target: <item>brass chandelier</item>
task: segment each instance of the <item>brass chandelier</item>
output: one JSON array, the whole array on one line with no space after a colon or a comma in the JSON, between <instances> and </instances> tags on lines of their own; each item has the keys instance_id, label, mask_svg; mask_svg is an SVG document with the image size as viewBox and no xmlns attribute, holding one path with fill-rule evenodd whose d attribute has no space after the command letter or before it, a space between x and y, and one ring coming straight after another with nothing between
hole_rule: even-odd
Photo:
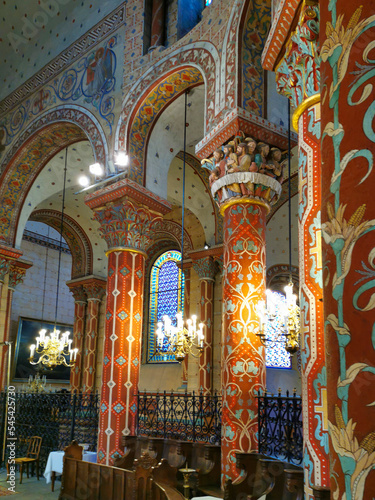
<instances>
[{"instance_id":1,"label":"brass chandelier","mask_svg":"<svg viewBox=\"0 0 375 500\"><path fill-rule=\"evenodd\" d=\"M57 278L55 314L55 318L53 331L46 335L47 330L43 329L39 331L39 335L36 339L36 344L30 345L30 355L29 362L33 365L43 365L50 370L59 365L63 365L67 367L73 367L77 357L78 349L71 349L72 339L69 338L71 332L67 331L60 336L61 331L56 328L57 320L61 263L62 241L66 185L67 165L67 149L66 147L64 174L62 205L60 228L60 237L59 254ZM36 353L38 357L34 359Z\"/></svg>"},{"instance_id":2,"label":"brass chandelier","mask_svg":"<svg viewBox=\"0 0 375 500\"><path fill-rule=\"evenodd\" d=\"M285 287L285 296L280 301L277 308L272 296L272 291L266 290L266 301L261 301L257 304L256 309L259 319L259 332L257 334L263 345L267 345L277 342L284 342L286 351L292 354L296 353L299 349L300 329L300 309L297 303L297 297L293 292L292 270L291 223L291 143L290 120L290 102L288 99L288 197L289 241L289 283ZM271 339L267 333L267 325L272 329L277 317L282 320L282 324L278 326L278 332L276 338Z\"/></svg>"},{"instance_id":3,"label":"brass chandelier","mask_svg":"<svg viewBox=\"0 0 375 500\"><path fill-rule=\"evenodd\" d=\"M168 315L163 316L162 321L157 323L155 354L162 355L173 355L178 362L182 362L188 353L194 357L199 357L204 349L204 334L203 332L204 324L200 322L197 328L197 318L194 314L191 319L184 320L182 311L178 311L173 321ZM185 159L186 151L187 104L187 97L189 93L189 89L185 90L184 135L183 166L182 195L182 222L181 251L181 273L183 273L184 235L185 189L185 177L186 163Z\"/></svg>"}]
</instances>

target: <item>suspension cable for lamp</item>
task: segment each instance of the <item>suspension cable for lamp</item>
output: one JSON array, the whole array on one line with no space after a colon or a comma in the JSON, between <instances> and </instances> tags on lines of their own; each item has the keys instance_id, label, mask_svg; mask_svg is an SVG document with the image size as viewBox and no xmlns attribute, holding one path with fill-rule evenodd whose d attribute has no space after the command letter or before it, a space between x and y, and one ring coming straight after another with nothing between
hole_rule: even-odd
<instances>
[{"instance_id":1,"label":"suspension cable for lamp","mask_svg":"<svg viewBox=\"0 0 375 500\"><path fill-rule=\"evenodd\" d=\"M181 248L181 273L183 273L183 268L184 246L184 221L185 215L184 217L185 201L185 186L186 164L186 139L187 107L187 97L189 92L189 88L185 91L184 110L184 136L183 143L184 141L183 148L183 170L182 193L182 222L181 220L182 225Z\"/></svg>"},{"instance_id":2,"label":"suspension cable for lamp","mask_svg":"<svg viewBox=\"0 0 375 500\"><path fill-rule=\"evenodd\" d=\"M290 125L291 127L290 118L290 101L288 98L288 202L289 200L288 207L289 229L289 280L292 284L292 253L291 230L291 134Z\"/></svg>"},{"instance_id":3,"label":"suspension cable for lamp","mask_svg":"<svg viewBox=\"0 0 375 500\"><path fill-rule=\"evenodd\" d=\"M61 262L62 247L63 231L64 213L65 203L66 182L67 168L67 162L68 146L65 152L64 179L63 184L62 207L61 213L60 230L59 254L58 265L57 280L56 299L55 312L55 316L54 325L56 330L57 320L58 309L59 289L60 278Z\"/></svg>"}]
</instances>

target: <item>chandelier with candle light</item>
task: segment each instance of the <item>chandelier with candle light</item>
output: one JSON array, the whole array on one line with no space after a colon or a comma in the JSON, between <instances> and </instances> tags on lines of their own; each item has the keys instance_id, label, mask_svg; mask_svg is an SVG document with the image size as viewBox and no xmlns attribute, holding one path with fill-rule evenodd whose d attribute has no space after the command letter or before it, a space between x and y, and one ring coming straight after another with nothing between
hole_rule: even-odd
<instances>
[{"instance_id":1,"label":"chandelier with candle light","mask_svg":"<svg viewBox=\"0 0 375 500\"><path fill-rule=\"evenodd\" d=\"M39 335L36 339L36 344L31 345L30 350L30 363L34 365L42 364L48 368L52 368L59 365L63 365L67 367L73 367L76 360L78 349L71 349L72 339L69 338L71 332L67 331L62 333L55 328L49 335L46 335L47 331L46 329L40 330ZM66 361L68 356L70 357L70 362ZM38 358L34 359L36 353Z\"/></svg>"},{"instance_id":2,"label":"chandelier with candle light","mask_svg":"<svg viewBox=\"0 0 375 500\"><path fill-rule=\"evenodd\" d=\"M289 249L289 284L284 288L285 296L280 297L277 304L271 290L266 290L266 301L261 301L257 304L256 309L259 320L259 333L257 333L263 345L271 345L275 342L285 342L285 350L291 354L297 352L299 348L300 326L300 309L297 303L297 296L293 293L292 270L292 251L291 246L292 242L291 227L291 145L290 122L290 101L288 100L288 186ZM271 337L267 334L268 330L274 330L278 330L276 336ZM277 319L281 320L274 329Z\"/></svg>"},{"instance_id":3,"label":"chandelier with candle light","mask_svg":"<svg viewBox=\"0 0 375 500\"><path fill-rule=\"evenodd\" d=\"M297 297L293 292L293 284L291 281L285 288L285 297L278 293L278 299L276 301L272 291L266 290L266 301L259 301L256 308L259 319L259 333L257 333L263 345L267 345L276 342L281 342L285 343L285 350L291 354L297 352L299 348L300 320L300 309L297 304ZM277 334L271 338L268 334L268 327L273 330L277 329ZM276 328L273 328L275 323L277 322Z\"/></svg>"},{"instance_id":4,"label":"chandelier with candle light","mask_svg":"<svg viewBox=\"0 0 375 500\"><path fill-rule=\"evenodd\" d=\"M62 365L68 367L73 367L77 357L78 349L72 349L72 339L69 338L70 332L68 331L62 333L56 328L57 320L60 278L63 228L66 186L67 164L67 153L68 149L66 148L63 186L62 205L60 227L60 238L56 293L55 314L54 328L48 335L46 329L40 329L38 338L36 336L36 344L30 345L30 355L29 362L33 365L43 365L48 368L52 369L57 366Z\"/></svg>"},{"instance_id":5,"label":"chandelier with candle light","mask_svg":"<svg viewBox=\"0 0 375 500\"><path fill-rule=\"evenodd\" d=\"M155 354L163 356L173 355L178 362L182 362L188 353L195 357L200 356L204 348L204 334L203 332L204 324L200 322L197 327L197 318L194 314L191 319L184 321L183 314L180 310L173 319L166 315L157 324ZM181 267L180 272L183 273L184 234L185 191L185 179L186 163L185 159L186 153L186 138L187 116L187 97L189 93L189 89L185 90L184 135L183 166L182 193L182 205L181 258Z\"/></svg>"},{"instance_id":6,"label":"chandelier with candle light","mask_svg":"<svg viewBox=\"0 0 375 500\"><path fill-rule=\"evenodd\" d=\"M186 328L184 325L183 314L179 311L176 315L176 326L172 325L172 321L166 314L163 318L163 322L158 322L156 334L156 353L164 355L174 355L177 361L181 363L187 354L191 354L195 357L199 357L204 347L204 336L203 332L204 324L200 322L197 330L197 318L194 314L191 319L186 320Z\"/></svg>"}]
</instances>

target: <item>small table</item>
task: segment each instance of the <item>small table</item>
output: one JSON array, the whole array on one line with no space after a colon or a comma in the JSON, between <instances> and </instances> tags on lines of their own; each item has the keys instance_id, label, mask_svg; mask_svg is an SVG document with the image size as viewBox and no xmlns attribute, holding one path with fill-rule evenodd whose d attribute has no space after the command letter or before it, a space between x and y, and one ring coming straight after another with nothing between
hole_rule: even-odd
<instances>
[{"instance_id":1,"label":"small table","mask_svg":"<svg viewBox=\"0 0 375 500\"><path fill-rule=\"evenodd\" d=\"M46 483L48 484L52 482L51 488L53 493L56 475L61 475L63 471L63 463L64 451L52 451L49 455L44 473L44 477L46 478ZM96 463L97 459L97 455L96 452L88 452L83 452L83 461Z\"/></svg>"}]
</instances>

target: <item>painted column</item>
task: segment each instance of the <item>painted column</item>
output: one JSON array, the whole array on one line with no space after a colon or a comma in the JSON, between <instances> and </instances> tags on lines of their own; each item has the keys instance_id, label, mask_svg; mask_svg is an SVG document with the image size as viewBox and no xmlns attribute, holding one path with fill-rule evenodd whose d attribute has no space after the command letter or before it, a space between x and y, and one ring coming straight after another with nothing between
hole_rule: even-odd
<instances>
[{"instance_id":1,"label":"painted column","mask_svg":"<svg viewBox=\"0 0 375 500\"><path fill-rule=\"evenodd\" d=\"M297 110L293 119L294 125L299 127L299 239L300 245L299 254L301 323L301 351L304 448L305 488L305 498L313 500L312 485L329 487L330 481L328 452L329 454L327 407L327 378L324 337L323 296L323 278L321 246L321 167L320 139L321 135L320 122L320 94L304 101Z\"/></svg>"},{"instance_id":2,"label":"painted column","mask_svg":"<svg viewBox=\"0 0 375 500\"><path fill-rule=\"evenodd\" d=\"M324 285L324 311L326 330L328 417L330 439L331 497L340 500L366 500L375 497L375 434L374 430L375 410L374 388L375 384L375 309L374 290L375 206L374 201L375 179L374 165L375 145L374 121L375 115L374 92L374 70L375 6L373 1L363 2L356 0L345 2L332 1L321 2L321 70L325 77L322 87L322 220Z\"/></svg>"},{"instance_id":3,"label":"painted column","mask_svg":"<svg viewBox=\"0 0 375 500\"><path fill-rule=\"evenodd\" d=\"M82 374L82 391L88 394L95 390L95 384L97 357L96 357L99 322L99 311L101 302L106 292L106 282L95 278L83 284L83 286L87 297L87 310L85 334L84 347L84 354Z\"/></svg>"},{"instance_id":4,"label":"painted column","mask_svg":"<svg viewBox=\"0 0 375 500\"><path fill-rule=\"evenodd\" d=\"M330 485L328 456L327 379L324 339L323 294L323 277L321 253L321 161L320 150L321 128L320 105L320 65L318 39L319 29L319 5L313 1L302 5L296 24L295 30L285 44L285 53L276 68L276 79L278 91L289 98L295 110L293 117L293 126L298 133L299 177L299 268L301 323L301 351L304 448L304 469L305 475L304 488L305 500L314 500L313 485L326 487ZM277 28L274 33L279 33Z\"/></svg>"},{"instance_id":5,"label":"painted column","mask_svg":"<svg viewBox=\"0 0 375 500\"><path fill-rule=\"evenodd\" d=\"M223 292L222 378L222 476L223 480L236 478L239 474L236 468L235 452L257 451L258 447L257 392L265 390L265 350L256 334L259 330L259 322L255 309L258 302L265 299L265 287L266 253L265 242L266 216L269 210L268 204L240 198L236 203L224 205L220 208L224 216L224 267Z\"/></svg>"},{"instance_id":6,"label":"painted column","mask_svg":"<svg viewBox=\"0 0 375 500\"><path fill-rule=\"evenodd\" d=\"M198 274L200 282L200 296L199 311L198 318L205 324L204 332L205 334L204 349L199 359L199 370L198 374L199 380L199 389L205 395L211 393L212 389L213 344L213 306L214 278L217 271L213 258L209 256L193 260L193 268Z\"/></svg>"},{"instance_id":7,"label":"painted column","mask_svg":"<svg viewBox=\"0 0 375 500\"><path fill-rule=\"evenodd\" d=\"M87 299L85 291L82 285L78 285L73 283L68 284L70 290L73 295L75 303L74 304L74 314L73 337L72 347L78 349L75 364L71 369L70 378L71 393L80 392L82 388L82 369L84 353L83 353L85 326Z\"/></svg>"},{"instance_id":8,"label":"painted column","mask_svg":"<svg viewBox=\"0 0 375 500\"><path fill-rule=\"evenodd\" d=\"M5 307L5 311L4 326L2 342L10 340L10 325L13 294L17 285L23 282L26 274L26 270L31 267L32 264L28 262L18 261L10 261L8 269L8 283ZM3 345L0 371L1 377L0 381L3 388L6 384L8 364L8 347Z\"/></svg>"},{"instance_id":9,"label":"painted column","mask_svg":"<svg viewBox=\"0 0 375 500\"><path fill-rule=\"evenodd\" d=\"M156 197L144 188L126 178L85 198L86 204L95 211L95 218L100 224L100 230L108 246L108 267L106 313L106 323L99 424L98 463L112 464L114 458L122 455L121 436L135 435L136 427L137 405L136 396L138 389L140 359L140 346L142 335L143 298L145 271L145 251L152 241L154 229L161 220L160 213L165 213L170 210L170 204Z\"/></svg>"},{"instance_id":10,"label":"painted column","mask_svg":"<svg viewBox=\"0 0 375 500\"><path fill-rule=\"evenodd\" d=\"M3 290L5 294L6 290L4 287L4 282L9 272L10 266L10 261L5 257L0 256L0 310L1 318L0 341L1 343L7 340L5 327L6 319L6 313L7 307L6 300L2 300ZM6 384L6 368L8 351L8 347L4 345L0 345L0 389L4 388Z\"/></svg>"},{"instance_id":11,"label":"painted column","mask_svg":"<svg viewBox=\"0 0 375 500\"><path fill-rule=\"evenodd\" d=\"M184 298L184 314L185 318L190 318L190 277L191 273L190 272L190 268L183 269L185 281ZM182 366L182 382L181 389L187 390L188 384L188 354L187 354L181 364Z\"/></svg>"}]
</instances>

